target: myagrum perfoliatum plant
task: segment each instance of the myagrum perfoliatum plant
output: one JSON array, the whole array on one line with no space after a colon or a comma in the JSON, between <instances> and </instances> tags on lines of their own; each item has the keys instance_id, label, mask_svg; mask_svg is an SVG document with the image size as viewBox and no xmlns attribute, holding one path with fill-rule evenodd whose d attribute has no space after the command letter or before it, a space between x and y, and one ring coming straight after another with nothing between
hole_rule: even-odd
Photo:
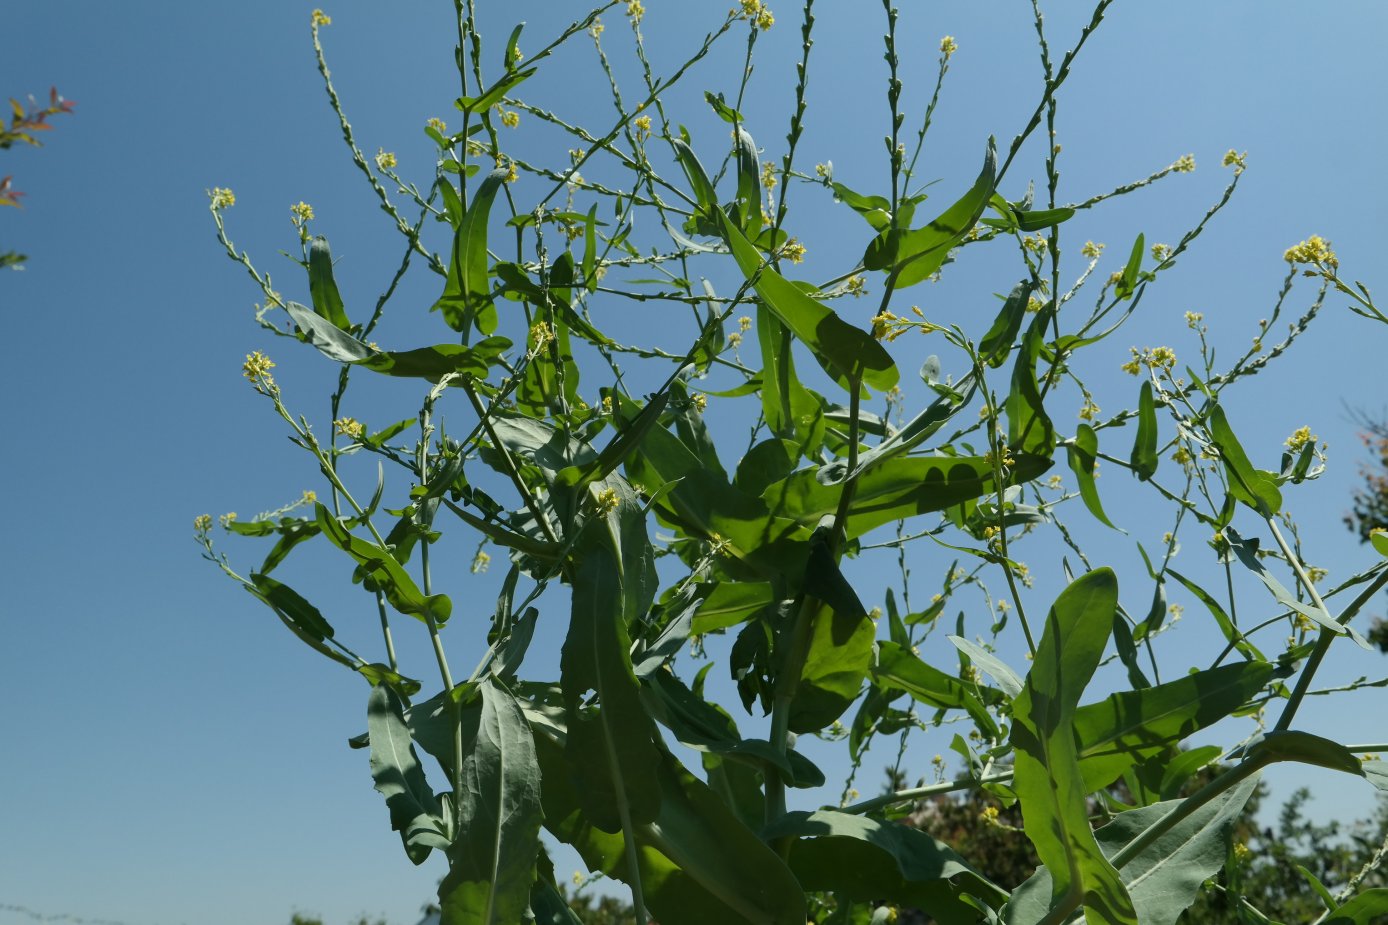
<instances>
[{"instance_id":1,"label":"myagrum perfoliatum plant","mask_svg":"<svg viewBox=\"0 0 1388 925\"><path fill-rule=\"evenodd\" d=\"M210 516L196 524L206 555L262 602L306 645L368 680L366 734L372 776L412 862L440 850L449 864L438 895L445 923L573 922L540 841L542 827L599 871L628 885L639 922L880 922L913 907L940 923L1173 923L1202 889L1230 889L1231 830L1266 766L1287 760L1384 783L1379 763L1297 726L1297 715L1331 644L1364 642L1351 621L1388 580L1382 560L1330 590L1301 552L1288 499L1323 463L1309 430L1292 435L1275 469L1260 469L1268 448L1241 444L1222 397L1294 345L1334 288L1380 321L1368 292L1339 282L1334 254L1320 237L1292 247L1278 303L1247 354L1217 368L1199 315L1187 314L1201 358L1180 368L1170 347L1133 350L1124 367L1140 379L1133 408L1101 419L1080 353L1114 367L1114 335L1234 192L1246 160L1230 151L1226 192L1175 245L1135 243L1110 267L1097 244L1061 247L1063 225L1077 213L1195 166L1190 156L1121 189L1061 199L1056 144L1045 144L1040 194L1019 176L1018 156L1033 133L1054 135L1058 90L1111 3L1103 0L1064 56L1054 55L1035 7L1043 80L1031 118L1007 144L976 138L980 169L927 199L915 167L957 43L939 39L938 79L917 131L903 134L897 9L884 5L886 132L881 189L856 191L798 160L814 34L813 2L803 4L795 102L779 164L764 157L740 108L750 71L707 102L732 132L693 137L666 101L716 42L743 35L749 61L759 38L791 17L744 0L677 65L646 58L640 0L605 5L521 51L519 26L500 48L482 42L471 3L457 0L460 128L429 120L438 165L424 188L400 176L394 153L364 154L329 79L319 34L330 18L313 12L313 46L352 157L404 241L404 261L380 298L340 291L331 250L304 202L292 209L308 297L290 301L227 236L231 190L211 191L220 242L265 293L256 320L284 341L277 360L335 364L329 422L314 430L256 351L243 370L326 479L321 491L254 520L222 519L227 531L272 542L265 561L243 578L212 545ZM821 789L826 776L795 744L798 736L841 742L855 771L871 741L956 724L961 776L855 803L851 791L816 812L787 811L787 788ZM947 845L897 821L923 796L979 788L1017 804L1042 867L1013 893L990 882ZM1129 614L1105 550L1084 552L1061 516L1080 508L1109 530L1103 495L1154 492L1172 511L1165 546L1124 582L1152 607ZM612 81L614 117L589 127L523 100L526 82L572 45L588 45ZM276 572L305 541L339 549L380 630L329 619ZM956 326L904 305L976 248L1015 251L1017 283L980 280L978 303L995 306ZM804 280L791 191L834 198L863 256L818 285ZM1228 642L1195 671L1161 678L1161 635L1172 629L1167 588L1193 596ZM437 275L433 343L377 346L390 297L414 258ZM617 299L638 299L689 325L680 349L634 344L607 321ZM380 375L420 381L414 400L381 429L349 415L348 385ZM1333 923L1383 921L1388 890L1357 890L1367 871L1345 883L1315 884ZM449 619L492 555L510 560L490 622ZM545 122L575 146L542 164L512 156L505 135L523 119ZM1171 566L1182 527L1207 539L1211 588ZM901 583L869 593L844 576L845 557L896 563ZM1241 741L1182 750L1185 738L1232 715L1255 716ZM1266 343L1305 272L1321 284L1282 344ZM524 656L537 633L564 638L558 678L531 671ZM753 737L704 692L710 669L734 681ZM430 563L446 530L480 543L472 569ZM938 595L923 610L911 607L910 571L949 560ZM427 632L436 666L400 665L393 639ZM1106 659L1121 661L1130 686L1105 698L1085 691ZM620 93L609 51L636 58L643 86ZM899 383L919 367L928 401L909 414ZM350 456L378 456L377 483L349 484ZM1065 590L1039 608L1026 592L1037 573ZM1231 597L1245 569L1264 587L1236 608ZM447 656L463 646L486 654L467 676ZM1134 475L1095 481L1098 459ZM548 193L521 203L522 175ZM1003 660L1015 632L1026 664ZM840 311L870 294L876 313Z\"/></svg>"}]
</instances>

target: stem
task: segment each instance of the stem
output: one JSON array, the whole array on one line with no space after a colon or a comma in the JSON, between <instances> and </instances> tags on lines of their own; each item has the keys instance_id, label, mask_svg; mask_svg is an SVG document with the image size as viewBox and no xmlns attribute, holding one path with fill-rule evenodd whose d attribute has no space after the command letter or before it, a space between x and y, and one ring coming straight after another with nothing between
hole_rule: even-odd
<instances>
[{"instance_id":1,"label":"stem","mask_svg":"<svg viewBox=\"0 0 1388 925\"><path fill-rule=\"evenodd\" d=\"M1004 783L1012 779L1014 773L1010 770L980 777L964 777L931 785L905 789L840 808L839 812L850 814L866 814L885 807L901 803L914 801L921 798L973 788L992 783Z\"/></svg>"}]
</instances>

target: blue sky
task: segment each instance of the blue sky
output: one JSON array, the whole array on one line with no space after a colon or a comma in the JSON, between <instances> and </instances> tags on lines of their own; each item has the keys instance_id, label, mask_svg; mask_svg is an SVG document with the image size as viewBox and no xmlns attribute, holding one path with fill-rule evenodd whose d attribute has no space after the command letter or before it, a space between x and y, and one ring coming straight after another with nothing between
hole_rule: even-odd
<instances>
[{"instance_id":1,"label":"blue sky","mask_svg":"<svg viewBox=\"0 0 1388 925\"><path fill-rule=\"evenodd\" d=\"M215 243L204 190L232 187L231 236L296 299L307 299L296 269L275 252L295 248L288 206L307 200L332 243L348 304L364 314L399 259L400 247L344 150L312 60L308 4L254 0L232 5L47 1L6 4L0 95L44 94L51 84L78 104L37 149L0 153L27 207L0 213L0 245L29 253L28 270L0 276L0 310L11 345L0 371L7 444L0 470L9 489L0 558L6 565L3 761L0 776L0 925L30 920L5 905L139 925L280 923L296 908L339 921L360 912L411 923L442 869L408 865L367 776L366 757L343 744L364 726L365 685L299 646L262 608L200 560L190 537L194 514L270 510L315 486L315 470L238 373L247 351L271 351L286 395L322 424L333 369L255 328L251 310L259 295ZM1284 248L1315 232L1333 239L1347 274L1374 285L1385 243L1381 48L1388 13L1380 3L1117 3L1061 92L1062 200L1080 200L1194 154L1200 168L1065 225L1065 241L1106 240L1112 264L1141 230L1150 242L1175 240L1218 196L1228 177L1218 160L1229 147L1250 153L1239 195L1157 288L1093 373L1106 412L1132 403L1137 386L1116 371L1130 342L1194 350L1181 314L1201 310L1222 353L1242 350L1282 281ZM1293 429L1306 423L1331 446L1329 474L1289 496L1311 559L1341 579L1373 560L1340 525L1362 456L1346 407L1382 409L1381 332L1335 299L1283 363L1230 395L1241 438L1267 466ZM910 130L929 90L940 35L960 43L920 171L949 197L972 179L988 135L1009 141L1036 103L1039 71L1027 4L909 4L900 24ZM429 116L454 116L450 3L335 3L324 37L335 79L363 148L395 150L403 177L429 184L434 150L420 128ZM820 0L802 164L833 160L837 178L867 192L880 189L884 70L878 5ZM779 22L763 37L744 115L768 159L781 157L799 37L795 11L773 4ZM527 85L527 98L581 122L608 125L610 106L589 43L581 41ZM709 163L726 136L701 99L704 89L735 94L744 39L729 34L666 103ZM790 225L810 249L809 273L841 271L866 230L818 189L803 188ZM723 5L648 0L645 31L656 72L670 71L723 16ZM1000 278L990 264L962 262L956 274L912 293L933 316L981 332ZM529 21L521 49L536 49L570 20L545 3L479 1L491 68L514 21ZM1349 741L1383 740L1381 689L1306 706L1308 726ZM1100 483L1128 537L1091 531L1143 599L1131 540L1156 543L1167 526L1147 500L1119 506L1119 487ZM1282 772L1273 784L1317 787L1316 810L1345 817L1371 807L1368 785L1318 772ZM338 560L308 551L300 567L321 607L361 615ZM438 284L420 272L402 290L390 337L440 336L425 312ZM666 336L665 320L638 304L595 305L600 323L635 340ZM412 414L417 388L372 388L358 416L382 421ZM1340 646L1322 674L1328 680L1383 675L1388 661ZM1169 657L1196 663L1214 642L1189 599L1187 622ZM562 161L551 137L527 120L506 142L526 158ZM607 40L630 100L638 81L621 17L609 14ZM1067 2L1048 16L1053 50L1068 48L1088 12ZM458 578L449 591L486 613L500 574ZM1008 178L1009 198L1043 175L1034 144ZM923 549L916 593L927 592L947 563ZM909 772L922 774L941 743L923 739L910 750ZM427 675L425 640L403 640L401 657ZM893 575L865 562L854 574L862 590ZM536 651L536 678L555 664L554 636ZM909 371L925 349L906 339L899 356ZM871 313L867 299L840 308L861 325ZM260 549L226 544L245 564ZM1205 552L1193 533L1183 556ZM471 546L451 559L463 574ZM1290 309L1311 299L1302 285Z\"/></svg>"}]
</instances>

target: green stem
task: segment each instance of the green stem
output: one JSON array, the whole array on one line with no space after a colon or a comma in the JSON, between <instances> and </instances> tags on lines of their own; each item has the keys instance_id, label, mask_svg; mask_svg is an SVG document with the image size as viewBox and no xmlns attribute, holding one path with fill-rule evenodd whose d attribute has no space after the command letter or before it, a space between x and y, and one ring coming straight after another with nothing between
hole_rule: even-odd
<instances>
[{"instance_id":1,"label":"green stem","mask_svg":"<svg viewBox=\"0 0 1388 925\"><path fill-rule=\"evenodd\" d=\"M885 807L901 803L910 802L923 798L968 789L973 789L985 784L1009 782L1012 778L1014 773L1010 770L980 777L964 777L935 784L902 790L840 808L839 812L850 814L866 814Z\"/></svg>"}]
</instances>

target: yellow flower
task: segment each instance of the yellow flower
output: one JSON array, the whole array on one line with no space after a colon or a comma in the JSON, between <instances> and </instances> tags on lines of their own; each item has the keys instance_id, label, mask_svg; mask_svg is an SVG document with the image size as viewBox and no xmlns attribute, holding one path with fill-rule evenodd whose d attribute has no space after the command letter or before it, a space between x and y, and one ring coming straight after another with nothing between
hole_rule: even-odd
<instances>
[{"instance_id":1,"label":"yellow flower","mask_svg":"<svg viewBox=\"0 0 1388 925\"><path fill-rule=\"evenodd\" d=\"M1098 243L1091 241L1086 241L1085 245L1080 249L1083 256L1093 259L1098 259L1101 255L1105 247L1104 243Z\"/></svg>"},{"instance_id":2,"label":"yellow flower","mask_svg":"<svg viewBox=\"0 0 1388 925\"><path fill-rule=\"evenodd\" d=\"M739 0L740 11L733 11L741 18L745 18L749 19L753 18L759 13L762 6L761 0Z\"/></svg>"},{"instance_id":3,"label":"yellow flower","mask_svg":"<svg viewBox=\"0 0 1388 925\"><path fill-rule=\"evenodd\" d=\"M636 118L633 123L638 130L638 137L644 140L650 136L652 128L652 121L650 115L644 115Z\"/></svg>"},{"instance_id":4,"label":"yellow flower","mask_svg":"<svg viewBox=\"0 0 1388 925\"><path fill-rule=\"evenodd\" d=\"M1128 362L1121 365L1119 368L1133 376L1139 375L1141 371L1141 355L1136 348L1130 348L1132 359Z\"/></svg>"},{"instance_id":5,"label":"yellow flower","mask_svg":"<svg viewBox=\"0 0 1388 925\"><path fill-rule=\"evenodd\" d=\"M752 325L752 319L747 316L742 316L738 318L739 329L744 332L750 329Z\"/></svg>"},{"instance_id":6,"label":"yellow flower","mask_svg":"<svg viewBox=\"0 0 1388 925\"><path fill-rule=\"evenodd\" d=\"M253 382L270 378L269 372L276 364L258 350L246 356L246 360L243 366L243 374L246 379Z\"/></svg>"},{"instance_id":7,"label":"yellow flower","mask_svg":"<svg viewBox=\"0 0 1388 925\"><path fill-rule=\"evenodd\" d=\"M237 512L229 512L219 517L219 521L222 527L226 530L233 523L237 521Z\"/></svg>"},{"instance_id":8,"label":"yellow flower","mask_svg":"<svg viewBox=\"0 0 1388 925\"><path fill-rule=\"evenodd\" d=\"M1289 263L1302 263L1333 268L1338 267L1339 263L1338 258L1331 248L1330 243L1318 235L1314 235L1285 251L1284 258Z\"/></svg>"},{"instance_id":9,"label":"yellow flower","mask_svg":"<svg viewBox=\"0 0 1388 925\"><path fill-rule=\"evenodd\" d=\"M1022 238L1022 246L1027 250L1039 253L1045 250L1047 246L1047 241L1045 237L1040 235L1028 235Z\"/></svg>"},{"instance_id":10,"label":"yellow flower","mask_svg":"<svg viewBox=\"0 0 1388 925\"><path fill-rule=\"evenodd\" d=\"M490 554L483 550L479 549L476 553L470 568L471 574L477 574L485 572L490 564L491 558Z\"/></svg>"},{"instance_id":11,"label":"yellow flower","mask_svg":"<svg viewBox=\"0 0 1388 925\"><path fill-rule=\"evenodd\" d=\"M1195 160L1193 154L1188 154L1183 156L1171 165L1171 170L1178 173L1191 172L1195 170L1196 166Z\"/></svg>"},{"instance_id":12,"label":"yellow flower","mask_svg":"<svg viewBox=\"0 0 1388 925\"><path fill-rule=\"evenodd\" d=\"M1227 167L1233 166L1235 170L1235 174L1241 174L1246 167L1247 150L1241 154L1230 148L1223 157L1222 162L1222 166Z\"/></svg>"},{"instance_id":13,"label":"yellow flower","mask_svg":"<svg viewBox=\"0 0 1388 925\"><path fill-rule=\"evenodd\" d=\"M1151 253L1154 259L1162 263L1170 257L1172 250L1169 245L1162 243L1158 243L1151 246Z\"/></svg>"},{"instance_id":14,"label":"yellow flower","mask_svg":"<svg viewBox=\"0 0 1388 925\"><path fill-rule=\"evenodd\" d=\"M512 49L512 64L518 64L523 60L524 56L518 46L517 46Z\"/></svg>"},{"instance_id":15,"label":"yellow flower","mask_svg":"<svg viewBox=\"0 0 1388 925\"><path fill-rule=\"evenodd\" d=\"M763 31L768 30L775 24L774 16L769 8L763 6L757 16L755 21L757 28Z\"/></svg>"},{"instance_id":16,"label":"yellow flower","mask_svg":"<svg viewBox=\"0 0 1388 925\"><path fill-rule=\"evenodd\" d=\"M1176 361L1176 356L1171 348L1163 346L1152 349L1148 365L1154 368L1158 367L1166 369L1172 368Z\"/></svg>"},{"instance_id":17,"label":"yellow flower","mask_svg":"<svg viewBox=\"0 0 1388 925\"><path fill-rule=\"evenodd\" d=\"M865 285L866 281L864 277L860 275L853 275L846 282L847 293L855 297L859 297L866 294Z\"/></svg>"},{"instance_id":18,"label":"yellow flower","mask_svg":"<svg viewBox=\"0 0 1388 925\"><path fill-rule=\"evenodd\" d=\"M729 346L735 349L741 346L743 339L743 335L738 332L733 332L728 334L726 339L728 346Z\"/></svg>"},{"instance_id":19,"label":"yellow flower","mask_svg":"<svg viewBox=\"0 0 1388 925\"><path fill-rule=\"evenodd\" d=\"M707 395L699 393L692 396L690 400L692 405L697 412L701 413L706 409L708 402Z\"/></svg>"},{"instance_id":20,"label":"yellow flower","mask_svg":"<svg viewBox=\"0 0 1388 925\"><path fill-rule=\"evenodd\" d=\"M363 423L351 417L344 417L336 420L333 423L338 432L353 439L360 439L364 434L365 428Z\"/></svg>"},{"instance_id":21,"label":"yellow flower","mask_svg":"<svg viewBox=\"0 0 1388 925\"><path fill-rule=\"evenodd\" d=\"M1059 475L1052 475L1049 479L1047 484L1050 489L1055 490L1059 490L1063 485L1063 478Z\"/></svg>"},{"instance_id":22,"label":"yellow flower","mask_svg":"<svg viewBox=\"0 0 1388 925\"><path fill-rule=\"evenodd\" d=\"M290 207L293 222L297 225L313 220L315 216L312 206L302 201Z\"/></svg>"},{"instance_id":23,"label":"yellow flower","mask_svg":"<svg viewBox=\"0 0 1388 925\"><path fill-rule=\"evenodd\" d=\"M984 808L980 814L981 819L987 824L992 825L996 825L998 820L999 812L996 806L989 805Z\"/></svg>"},{"instance_id":24,"label":"yellow flower","mask_svg":"<svg viewBox=\"0 0 1388 925\"><path fill-rule=\"evenodd\" d=\"M1172 453L1172 460L1184 466L1188 464L1192 461L1192 457L1187 447L1181 445Z\"/></svg>"},{"instance_id":25,"label":"yellow flower","mask_svg":"<svg viewBox=\"0 0 1388 925\"><path fill-rule=\"evenodd\" d=\"M212 210L216 211L234 206L236 202L235 196L232 190L228 188L216 187L208 193L211 203Z\"/></svg>"},{"instance_id":26,"label":"yellow flower","mask_svg":"<svg viewBox=\"0 0 1388 925\"><path fill-rule=\"evenodd\" d=\"M832 167L831 163L820 163L815 166L816 176L827 179L832 177Z\"/></svg>"},{"instance_id":27,"label":"yellow flower","mask_svg":"<svg viewBox=\"0 0 1388 925\"><path fill-rule=\"evenodd\" d=\"M633 25L639 25L645 13L645 9L640 0L627 0L627 14L632 21Z\"/></svg>"},{"instance_id":28,"label":"yellow flower","mask_svg":"<svg viewBox=\"0 0 1388 925\"><path fill-rule=\"evenodd\" d=\"M1093 400L1091 396L1086 396L1084 403L1078 413L1078 416L1085 421L1092 421L1096 419L1101 409Z\"/></svg>"},{"instance_id":29,"label":"yellow flower","mask_svg":"<svg viewBox=\"0 0 1388 925\"><path fill-rule=\"evenodd\" d=\"M761 177L762 183L768 190L774 189L777 184L777 179L775 175L775 166L773 161L766 161L763 165Z\"/></svg>"},{"instance_id":30,"label":"yellow flower","mask_svg":"<svg viewBox=\"0 0 1388 925\"><path fill-rule=\"evenodd\" d=\"M330 25L332 21L331 17L324 13L323 9L313 9L311 16L311 23L314 28Z\"/></svg>"},{"instance_id":31,"label":"yellow flower","mask_svg":"<svg viewBox=\"0 0 1388 925\"><path fill-rule=\"evenodd\" d=\"M396 155L392 152L388 152L383 149L378 149L378 153L375 157L375 162L378 168L382 171L395 168L397 164L397 160Z\"/></svg>"},{"instance_id":32,"label":"yellow flower","mask_svg":"<svg viewBox=\"0 0 1388 925\"><path fill-rule=\"evenodd\" d=\"M555 339L555 333L551 326L546 322L542 320L534 323L530 329L530 338L537 349L542 348L547 345Z\"/></svg>"},{"instance_id":33,"label":"yellow flower","mask_svg":"<svg viewBox=\"0 0 1388 925\"><path fill-rule=\"evenodd\" d=\"M783 247L781 253L785 257L793 263L798 264L802 262L806 251L805 245L799 243L796 238L790 238Z\"/></svg>"},{"instance_id":34,"label":"yellow flower","mask_svg":"<svg viewBox=\"0 0 1388 925\"><path fill-rule=\"evenodd\" d=\"M1203 314L1198 312L1188 311L1185 314L1185 319L1188 327L1192 329L1197 329L1200 323L1203 319Z\"/></svg>"},{"instance_id":35,"label":"yellow flower","mask_svg":"<svg viewBox=\"0 0 1388 925\"><path fill-rule=\"evenodd\" d=\"M520 120L519 113L514 111L507 111L502 114L501 119L502 123L507 127L512 128L518 127Z\"/></svg>"},{"instance_id":36,"label":"yellow flower","mask_svg":"<svg viewBox=\"0 0 1388 925\"><path fill-rule=\"evenodd\" d=\"M607 514L615 510L619 506L620 498L617 492L614 488L608 487L597 493L595 500L599 514Z\"/></svg>"},{"instance_id":37,"label":"yellow flower","mask_svg":"<svg viewBox=\"0 0 1388 925\"><path fill-rule=\"evenodd\" d=\"M301 499L301 503L315 503L317 500L317 496L315 490L304 490Z\"/></svg>"},{"instance_id":38,"label":"yellow flower","mask_svg":"<svg viewBox=\"0 0 1388 925\"><path fill-rule=\"evenodd\" d=\"M595 40L599 38L604 30L605 27L600 20L595 20L588 30L589 35Z\"/></svg>"},{"instance_id":39,"label":"yellow flower","mask_svg":"<svg viewBox=\"0 0 1388 925\"><path fill-rule=\"evenodd\" d=\"M432 128L441 135L445 134L447 131L447 125L442 119L435 117L431 117L426 121L426 125Z\"/></svg>"},{"instance_id":40,"label":"yellow flower","mask_svg":"<svg viewBox=\"0 0 1388 925\"><path fill-rule=\"evenodd\" d=\"M956 41L951 35L947 35L941 38L939 48L941 53L947 58L951 57L957 50L958 46Z\"/></svg>"},{"instance_id":41,"label":"yellow flower","mask_svg":"<svg viewBox=\"0 0 1388 925\"><path fill-rule=\"evenodd\" d=\"M1286 447L1293 453L1298 452L1309 443L1314 443L1318 438L1310 432L1309 426L1302 426L1295 431L1285 442Z\"/></svg>"},{"instance_id":42,"label":"yellow flower","mask_svg":"<svg viewBox=\"0 0 1388 925\"><path fill-rule=\"evenodd\" d=\"M195 532L205 534L211 529L213 522L212 518L210 514L201 514L194 518L194 526Z\"/></svg>"}]
</instances>

